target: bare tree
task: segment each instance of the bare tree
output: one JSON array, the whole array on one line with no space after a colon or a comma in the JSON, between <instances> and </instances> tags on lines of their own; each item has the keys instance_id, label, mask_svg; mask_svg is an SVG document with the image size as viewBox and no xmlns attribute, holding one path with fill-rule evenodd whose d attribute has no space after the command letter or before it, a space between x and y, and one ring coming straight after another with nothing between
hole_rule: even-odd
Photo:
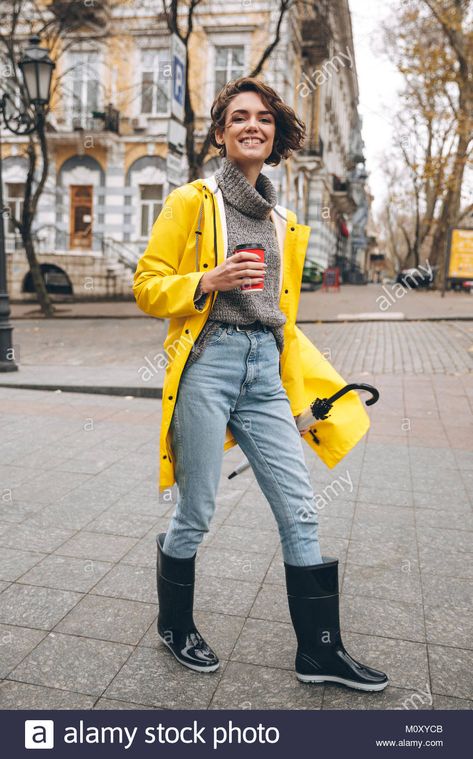
<instances>
[{"instance_id":1,"label":"bare tree","mask_svg":"<svg viewBox=\"0 0 473 759\"><path fill-rule=\"evenodd\" d=\"M401 97L401 109L395 117L395 146L397 157L393 160L404 167L402 178L406 184L411 209L404 209L411 221L402 229L410 252L409 263L413 266L418 266L421 256L428 257L432 264L437 263L439 250L432 248L432 241L439 224L439 210L448 190L448 177L453 164L452 156L455 151L456 124L454 59L435 20L427 9L423 8L421 0L408 0L396 17L397 25L391 23L386 25L384 38L389 52L403 76L405 84Z\"/></svg>"},{"instance_id":2,"label":"bare tree","mask_svg":"<svg viewBox=\"0 0 473 759\"><path fill-rule=\"evenodd\" d=\"M412 239L413 227L413 217L411 212L413 199L412 189L406 179L404 172L398 168L392 156L385 155L383 161L385 171L387 191L384 202L376 221L380 231L379 237L380 247L386 251L387 257L397 271L410 266L414 259Z\"/></svg>"},{"instance_id":3,"label":"bare tree","mask_svg":"<svg viewBox=\"0 0 473 759\"><path fill-rule=\"evenodd\" d=\"M50 52L51 59L57 61L74 41L69 35L85 26L89 28L89 38L100 32L107 20L107 2L95 0L94 5L85 4L80 0L53 0L45 11L44 4L36 0L13 0L0 11L0 60L7 75L2 79L12 103L12 110L18 109L29 112L34 117L22 78L19 73L17 60L20 47L32 34L38 34ZM14 226L20 234L30 269L33 285L43 314L47 317L53 317L55 309L48 292L36 253L32 229L41 196L44 190L49 170L49 155L47 139L47 118L49 110L48 106L37 112L36 131L29 136L25 154L27 162L27 172L21 218L16 218L7 211ZM52 92L51 101L60 84L60 77L56 77Z\"/></svg>"},{"instance_id":4,"label":"bare tree","mask_svg":"<svg viewBox=\"0 0 473 759\"><path fill-rule=\"evenodd\" d=\"M456 147L453 157L452 167L447 180L447 191L443 200L437 227L433 238L432 251L439 254L443 264L445 255L446 243L449 227L457 224L460 218L462 185L466 165L471 153L473 137L473 15L470 0L423 0L437 22L443 34L445 42L450 48L455 59L454 73L457 90L457 103L452 105L456 118ZM465 215L470 211L466 209L461 216Z\"/></svg>"}]
</instances>

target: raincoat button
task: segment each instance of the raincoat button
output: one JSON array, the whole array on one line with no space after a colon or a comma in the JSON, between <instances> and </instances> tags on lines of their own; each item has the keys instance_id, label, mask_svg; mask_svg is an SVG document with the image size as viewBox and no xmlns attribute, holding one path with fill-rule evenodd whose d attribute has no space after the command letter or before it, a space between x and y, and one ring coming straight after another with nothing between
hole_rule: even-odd
<instances>
[{"instance_id":1,"label":"raincoat button","mask_svg":"<svg viewBox=\"0 0 473 759\"><path fill-rule=\"evenodd\" d=\"M204 263L203 266L203 268L208 268L208 264L206 263Z\"/></svg>"},{"instance_id":2,"label":"raincoat button","mask_svg":"<svg viewBox=\"0 0 473 759\"><path fill-rule=\"evenodd\" d=\"M168 400L172 400L173 398L173 397L171 394L168 398Z\"/></svg>"},{"instance_id":3,"label":"raincoat button","mask_svg":"<svg viewBox=\"0 0 473 759\"><path fill-rule=\"evenodd\" d=\"M285 291L285 294L288 294L288 289L285 289L284 293Z\"/></svg>"},{"instance_id":4,"label":"raincoat button","mask_svg":"<svg viewBox=\"0 0 473 759\"><path fill-rule=\"evenodd\" d=\"M167 455L163 455L162 459L163 457L163 459L167 459Z\"/></svg>"},{"instance_id":5,"label":"raincoat button","mask_svg":"<svg viewBox=\"0 0 473 759\"><path fill-rule=\"evenodd\" d=\"M185 333L188 334L190 330L188 328L187 330L186 328Z\"/></svg>"},{"instance_id":6,"label":"raincoat button","mask_svg":"<svg viewBox=\"0 0 473 759\"><path fill-rule=\"evenodd\" d=\"M295 231L295 227L291 227L291 229L290 227L291 231Z\"/></svg>"}]
</instances>

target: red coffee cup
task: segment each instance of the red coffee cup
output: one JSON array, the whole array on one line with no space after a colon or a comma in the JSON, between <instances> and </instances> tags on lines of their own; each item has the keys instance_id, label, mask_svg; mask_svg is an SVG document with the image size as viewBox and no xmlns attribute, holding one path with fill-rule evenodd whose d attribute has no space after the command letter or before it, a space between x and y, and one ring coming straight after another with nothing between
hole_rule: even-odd
<instances>
[{"instance_id":1,"label":"red coffee cup","mask_svg":"<svg viewBox=\"0 0 473 759\"><path fill-rule=\"evenodd\" d=\"M243 251L245 252L256 253L259 257L260 262L264 264L265 256L265 249L261 244L257 243L250 243L246 244L241 244L235 247L234 253ZM240 290L242 292L259 292L264 290L264 281L253 285L250 284L246 285L241 285Z\"/></svg>"}]
</instances>

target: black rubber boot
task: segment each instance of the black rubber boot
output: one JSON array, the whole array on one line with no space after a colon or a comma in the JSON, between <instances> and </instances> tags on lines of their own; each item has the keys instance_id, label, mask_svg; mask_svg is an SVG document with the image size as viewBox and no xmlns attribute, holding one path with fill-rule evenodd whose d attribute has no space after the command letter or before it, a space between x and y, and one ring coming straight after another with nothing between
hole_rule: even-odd
<instances>
[{"instance_id":1,"label":"black rubber boot","mask_svg":"<svg viewBox=\"0 0 473 759\"><path fill-rule=\"evenodd\" d=\"M190 559L179 559L170 556L163 551L165 532L157 536L157 586L159 607L157 625L158 634L162 642L166 645L181 664L195 671L202 672L214 672L219 666L219 660L197 630L193 618L193 606L195 575L195 555Z\"/></svg>"},{"instance_id":2,"label":"black rubber boot","mask_svg":"<svg viewBox=\"0 0 473 759\"><path fill-rule=\"evenodd\" d=\"M345 649L341 637L339 617L338 560L323 556L323 563L308 567L304 567L285 564L286 581L290 613L298 643L295 666L297 678L302 682L319 683L328 681L342 684L352 688L367 691L381 691L388 685L388 677L382 672L360 663L351 657Z\"/></svg>"}]
</instances>

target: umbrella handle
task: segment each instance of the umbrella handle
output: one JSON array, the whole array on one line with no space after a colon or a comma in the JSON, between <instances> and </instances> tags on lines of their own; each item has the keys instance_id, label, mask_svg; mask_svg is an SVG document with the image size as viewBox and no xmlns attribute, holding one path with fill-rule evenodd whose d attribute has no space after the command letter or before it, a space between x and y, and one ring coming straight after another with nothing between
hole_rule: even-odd
<instances>
[{"instance_id":1,"label":"umbrella handle","mask_svg":"<svg viewBox=\"0 0 473 759\"><path fill-rule=\"evenodd\" d=\"M378 390L374 386L364 383L352 383L347 385L329 398L327 400L328 403L332 404L341 397L348 392L352 390L364 390L371 393L372 397L366 400L366 405L369 406L375 404L378 400L380 395Z\"/></svg>"},{"instance_id":2,"label":"umbrella handle","mask_svg":"<svg viewBox=\"0 0 473 759\"><path fill-rule=\"evenodd\" d=\"M350 383L329 398L317 399L310 405L310 412L313 418L317 420L324 420L328 418L331 409L334 402L351 390L365 390L371 393L372 397L366 401L366 405L371 405L377 402L379 398L379 391L374 387L368 384L362 383ZM304 414L304 422L308 421L307 420Z\"/></svg>"}]
</instances>

